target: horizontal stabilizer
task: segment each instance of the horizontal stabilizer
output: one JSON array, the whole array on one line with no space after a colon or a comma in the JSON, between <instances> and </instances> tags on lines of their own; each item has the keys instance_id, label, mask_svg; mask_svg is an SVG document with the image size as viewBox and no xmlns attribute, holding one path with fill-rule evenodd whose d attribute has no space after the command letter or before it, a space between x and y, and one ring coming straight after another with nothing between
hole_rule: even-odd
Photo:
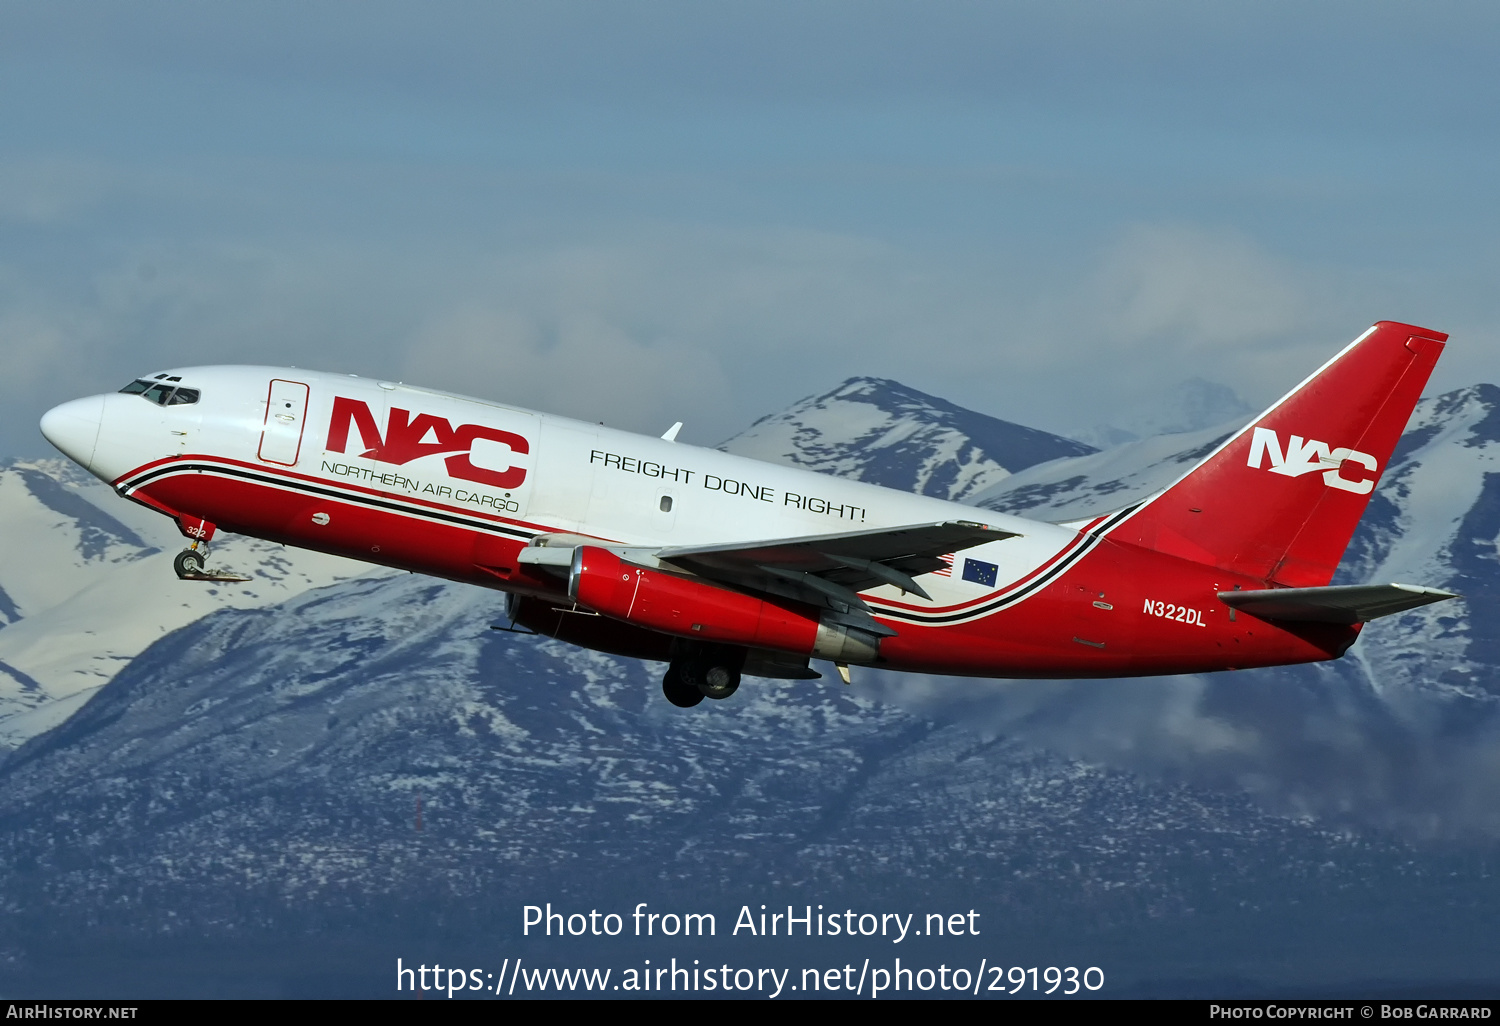
<instances>
[{"instance_id":1,"label":"horizontal stabilizer","mask_svg":"<svg viewBox=\"0 0 1500 1026\"><path fill-rule=\"evenodd\" d=\"M1458 597L1453 593L1421 586L1393 583L1382 585L1358 585L1220 592L1218 597L1229 606L1263 619L1323 622L1346 624L1361 623L1421 606Z\"/></svg>"}]
</instances>

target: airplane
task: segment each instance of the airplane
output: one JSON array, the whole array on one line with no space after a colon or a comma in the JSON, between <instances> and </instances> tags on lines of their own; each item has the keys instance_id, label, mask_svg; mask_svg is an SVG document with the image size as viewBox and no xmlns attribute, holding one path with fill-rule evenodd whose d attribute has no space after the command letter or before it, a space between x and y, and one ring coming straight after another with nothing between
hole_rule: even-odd
<instances>
[{"instance_id":1,"label":"airplane","mask_svg":"<svg viewBox=\"0 0 1500 1026\"><path fill-rule=\"evenodd\" d=\"M831 661L846 684L853 666L957 676L1012 678L1096 678L1205 672L1331 660L1344 655L1369 620L1457 596L1410 584L1328 585L1448 337L1414 325L1380 321L1168 487L1126 507L1062 524L1024 518L678 443L679 423L657 438L391 381L257 365L188 367L150 374L116 392L65 402L43 415L40 428L51 444L126 497L172 518L190 544L174 558L176 574L187 581L244 580L206 567L207 544L222 530L504 591L511 627L604 652L666 663L662 692L680 708L733 695L743 676L817 679L809 659Z\"/></svg>"}]
</instances>

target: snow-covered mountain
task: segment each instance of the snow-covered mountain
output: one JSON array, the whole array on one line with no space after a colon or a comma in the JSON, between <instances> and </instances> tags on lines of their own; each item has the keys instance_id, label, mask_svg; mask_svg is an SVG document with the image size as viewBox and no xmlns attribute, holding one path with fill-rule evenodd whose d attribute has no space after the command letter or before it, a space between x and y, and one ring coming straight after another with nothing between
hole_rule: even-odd
<instances>
[{"instance_id":1,"label":"snow-covered mountain","mask_svg":"<svg viewBox=\"0 0 1500 1026\"><path fill-rule=\"evenodd\" d=\"M1035 682L988 685L913 678L881 684L888 699L933 717L963 720L1088 760L1253 792L1269 807L1364 829L1374 825L1413 837L1500 837L1500 788L1493 765L1500 743L1500 563L1496 550L1500 526L1500 388L1478 385L1421 401L1342 563L1337 583L1404 581L1451 589L1462 597L1374 622L1343 661L1318 666L1098 684ZM1183 474L1244 422L1240 417L1219 426L1132 442L1109 450L1032 465L966 497L969 503L1046 520L1066 520L1109 511L1150 495ZM827 432L817 440L817 456L832 448Z\"/></svg>"},{"instance_id":2,"label":"snow-covered mountain","mask_svg":"<svg viewBox=\"0 0 1500 1026\"><path fill-rule=\"evenodd\" d=\"M1168 485L1189 470L1243 424L1237 421L1187 433L1171 434L1129 442L1085 456L1059 459L1025 469L990 487L973 493L966 501L974 505L1044 520L1063 521L1123 507Z\"/></svg>"},{"instance_id":3,"label":"snow-covered mountain","mask_svg":"<svg viewBox=\"0 0 1500 1026\"><path fill-rule=\"evenodd\" d=\"M185 584L174 577L172 558L185 542L165 517L116 496L110 488L64 459L0 463L0 658L0 752L60 723L152 642L221 608L271 606L306 590L372 571L368 565L230 535L214 546L212 563L249 572L253 581L231 585Z\"/></svg>"},{"instance_id":4,"label":"snow-covered mountain","mask_svg":"<svg viewBox=\"0 0 1500 1026\"><path fill-rule=\"evenodd\" d=\"M741 903L815 902L851 907L982 909L996 945L1041 961L1107 965L1114 993L1267 993L1289 984L1311 990L1360 981L1480 981L1470 988L1493 994L1494 847L1500 828L1496 613L1500 389L1480 385L1423 402L1345 562L1346 579L1402 579L1455 588L1466 598L1377 622L1344 661L1326 666L1154 680L1002 683L858 674L855 683L749 681L732 700L680 711L660 700L654 667L490 629L501 618L501 595L409 575L344 576L366 568L329 561L321 579L299 561L272 579L279 548L241 540L218 547L214 561L256 573L254 585L198 591L171 578L172 526L54 463L9 464L0 477L2 652L10 632L38 624L12 694L25 701L25 679L88 682L50 699L53 716L78 709L0 762L0 986L29 993L81 994L83 978L114 994L388 994L393 959L581 958L760 957L740 944L524 947L515 935L523 901L626 910L636 902L732 915ZM781 419L783 460L1056 518L1120 505L1178 475L1225 431L1214 429L1036 464L1027 433L1012 454L999 431L970 438L961 417L923 396L907 419L823 421L813 400ZM972 953L933 945L900 949L903 960ZM72 577L38 578L50 561ZM871 402L826 401L834 413Z\"/></svg>"},{"instance_id":5,"label":"snow-covered mountain","mask_svg":"<svg viewBox=\"0 0 1500 1026\"><path fill-rule=\"evenodd\" d=\"M1497 541L1500 526L1500 389L1485 383L1420 401L1342 563L1335 583L1405 581L1452 589L1463 597L1374 623L1356 648L1356 659L1370 669L1375 686L1453 687L1470 696L1500 694L1500 633L1495 630L1500 569ZM1059 460L1030 468L971 498L976 505L1041 519L1067 520L1120 507L1147 496L1181 476L1240 425L1232 423L1193 433L1147 439L1086 457Z\"/></svg>"},{"instance_id":6,"label":"snow-covered mountain","mask_svg":"<svg viewBox=\"0 0 1500 1026\"><path fill-rule=\"evenodd\" d=\"M961 501L1000 482L1018 470L1047 461L1092 452L1092 446L971 411L887 379L855 377L828 392L801 400L781 412L766 416L719 447L731 453L877 483L930 496Z\"/></svg>"},{"instance_id":7,"label":"snow-covered mountain","mask_svg":"<svg viewBox=\"0 0 1500 1026\"><path fill-rule=\"evenodd\" d=\"M1192 433L1232 421L1244 422L1259 411L1251 408L1231 387L1196 377L1178 383L1151 404L1150 408L1126 419L1124 423L1117 425L1094 425L1071 433L1074 438L1100 449L1109 449L1130 442L1166 435Z\"/></svg>"},{"instance_id":8,"label":"snow-covered mountain","mask_svg":"<svg viewBox=\"0 0 1500 1026\"><path fill-rule=\"evenodd\" d=\"M636 904L714 912L726 927L741 904L808 902L858 910L979 908L992 945L1107 966L1114 988L1142 987L1168 973L1177 988L1255 989L1271 979L1312 987L1363 972L1392 979L1480 978L1493 967L1481 936L1500 885L1459 855L1420 856L1405 844L1268 813L1234 790L1158 782L915 714L834 682L750 682L734 700L683 713L658 698L655 678L641 664L487 629L502 613L498 595L405 575L345 582L263 609L225 609L152 645L65 725L26 744L6 765L0 790L0 850L9 980L33 992L72 972L80 946L94 956L90 978L173 994L217 978L226 993L263 992L320 966L314 993L388 993L395 956L420 961L559 955L557 947L522 948L515 928L523 902L627 912ZM849 946L750 948L721 932L717 941L562 947L565 960L593 957L618 966L645 958L844 959ZM1409 933L1365 931L1361 917L1372 905L1408 919ZM931 939L898 949L907 964L938 960L956 949ZM1217 944L1221 960L1175 954Z\"/></svg>"}]
</instances>

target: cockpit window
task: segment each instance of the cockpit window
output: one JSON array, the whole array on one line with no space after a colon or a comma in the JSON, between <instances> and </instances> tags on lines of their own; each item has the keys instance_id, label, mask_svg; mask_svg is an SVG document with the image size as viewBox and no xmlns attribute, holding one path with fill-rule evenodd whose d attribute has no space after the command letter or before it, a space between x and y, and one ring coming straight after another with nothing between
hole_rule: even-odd
<instances>
[{"instance_id":1,"label":"cockpit window","mask_svg":"<svg viewBox=\"0 0 1500 1026\"><path fill-rule=\"evenodd\" d=\"M124 394L138 394L149 401L161 406L190 405L199 402L201 390L190 388L178 387L163 381L142 379L136 379L119 391ZM180 378L172 378L168 381L180 380Z\"/></svg>"},{"instance_id":2,"label":"cockpit window","mask_svg":"<svg viewBox=\"0 0 1500 1026\"><path fill-rule=\"evenodd\" d=\"M169 385L158 383L152 385L142 393L143 397L159 405L165 406L174 389Z\"/></svg>"}]
</instances>

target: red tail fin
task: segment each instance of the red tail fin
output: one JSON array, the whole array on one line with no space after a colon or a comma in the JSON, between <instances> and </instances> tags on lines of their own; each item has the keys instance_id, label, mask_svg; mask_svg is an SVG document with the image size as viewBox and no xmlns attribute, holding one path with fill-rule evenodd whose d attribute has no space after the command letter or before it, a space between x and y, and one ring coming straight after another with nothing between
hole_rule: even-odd
<instances>
[{"instance_id":1,"label":"red tail fin","mask_svg":"<svg viewBox=\"0 0 1500 1026\"><path fill-rule=\"evenodd\" d=\"M1287 586L1324 586L1331 578L1375 486L1400 437L1448 335L1411 325L1381 321L1113 532L1111 537Z\"/></svg>"}]
</instances>

